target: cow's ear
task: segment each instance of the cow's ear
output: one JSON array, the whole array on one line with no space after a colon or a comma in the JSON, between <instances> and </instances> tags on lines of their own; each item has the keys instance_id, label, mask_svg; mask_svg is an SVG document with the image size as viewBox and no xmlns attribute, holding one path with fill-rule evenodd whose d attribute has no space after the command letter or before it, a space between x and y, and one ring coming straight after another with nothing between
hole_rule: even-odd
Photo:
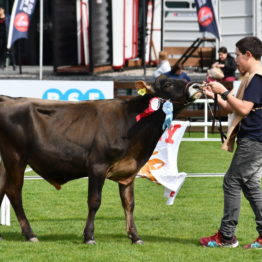
<instances>
[{"instance_id":1,"label":"cow's ear","mask_svg":"<svg viewBox=\"0 0 262 262\"><path fill-rule=\"evenodd\" d=\"M148 93L154 93L154 91L152 87L153 86L148 85L146 82L142 81L137 81L136 83L135 81L135 86L137 90L140 95L144 95Z\"/></svg>"}]
</instances>

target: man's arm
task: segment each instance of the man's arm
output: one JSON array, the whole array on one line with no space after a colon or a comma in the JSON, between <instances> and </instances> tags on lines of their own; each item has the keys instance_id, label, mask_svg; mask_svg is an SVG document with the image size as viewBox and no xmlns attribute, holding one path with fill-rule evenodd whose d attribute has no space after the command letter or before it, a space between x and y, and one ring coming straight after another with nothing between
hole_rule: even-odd
<instances>
[{"instance_id":1,"label":"man's arm","mask_svg":"<svg viewBox=\"0 0 262 262\"><path fill-rule=\"evenodd\" d=\"M245 116L249 114L254 105L254 103L249 101L241 100L232 95L232 91L231 93L230 91L225 100L219 95L221 95L227 91L228 91L221 83L215 82L210 82L207 87L204 88L204 91L209 97L214 98L215 94L219 94L218 97L218 103L229 113L237 112L239 114L243 116Z\"/></svg>"}]
</instances>

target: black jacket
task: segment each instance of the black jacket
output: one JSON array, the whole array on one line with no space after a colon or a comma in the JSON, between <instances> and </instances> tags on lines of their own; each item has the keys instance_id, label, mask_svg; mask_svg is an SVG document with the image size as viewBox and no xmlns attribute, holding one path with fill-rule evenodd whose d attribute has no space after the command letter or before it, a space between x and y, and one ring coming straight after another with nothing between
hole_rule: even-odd
<instances>
[{"instance_id":1,"label":"black jacket","mask_svg":"<svg viewBox=\"0 0 262 262\"><path fill-rule=\"evenodd\" d=\"M228 77L231 76L235 77L235 72L237 68L235 60L232 56L228 54L227 58L223 61L219 59L215 62L219 62L217 63L222 64L226 65L222 68L220 69L223 71L224 75L224 77Z\"/></svg>"}]
</instances>

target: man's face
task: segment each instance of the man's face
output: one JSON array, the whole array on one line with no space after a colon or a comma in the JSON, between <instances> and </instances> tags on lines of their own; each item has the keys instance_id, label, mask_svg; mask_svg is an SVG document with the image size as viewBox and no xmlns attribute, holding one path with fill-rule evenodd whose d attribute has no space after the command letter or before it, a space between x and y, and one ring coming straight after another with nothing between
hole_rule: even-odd
<instances>
[{"instance_id":1,"label":"man's face","mask_svg":"<svg viewBox=\"0 0 262 262\"><path fill-rule=\"evenodd\" d=\"M219 55L219 59L223 61L227 58L227 53L220 52L218 53Z\"/></svg>"},{"instance_id":2,"label":"man's face","mask_svg":"<svg viewBox=\"0 0 262 262\"><path fill-rule=\"evenodd\" d=\"M4 16L4 9L0 7L0 18L3 14Z\"/></svg>"},{"instance_id":3,"label":"man's face","mask_svg":"<svg viewBox=\"0 0 262 262\"><path fill-rule=\"evenodd\" d=\"M242 74L245 74L247 71L247 56L246 54L242 54L239 50L240 49L236 48L236 58L235 58L237 66L239 70Z\"/></svg>"}]
</instances>

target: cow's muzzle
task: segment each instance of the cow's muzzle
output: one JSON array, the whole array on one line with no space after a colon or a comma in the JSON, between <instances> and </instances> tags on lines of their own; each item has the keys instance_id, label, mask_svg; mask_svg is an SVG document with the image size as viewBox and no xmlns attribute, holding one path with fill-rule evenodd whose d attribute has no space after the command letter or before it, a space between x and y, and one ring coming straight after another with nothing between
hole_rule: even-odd
<instances>
[{"instance_id":1,"label":"cow's muzzle","mask_svg":"<svg viewBox=\"0 0 262 262\"><path fill-rule=\"evenodd\" d=\"M197 99L201 98L201 97L203 93L202 88L202 84L198 83L196 83L190 82L189 84L188 82L187 88L188 100L191 102Z\"/></svg>"}]
</instances>

